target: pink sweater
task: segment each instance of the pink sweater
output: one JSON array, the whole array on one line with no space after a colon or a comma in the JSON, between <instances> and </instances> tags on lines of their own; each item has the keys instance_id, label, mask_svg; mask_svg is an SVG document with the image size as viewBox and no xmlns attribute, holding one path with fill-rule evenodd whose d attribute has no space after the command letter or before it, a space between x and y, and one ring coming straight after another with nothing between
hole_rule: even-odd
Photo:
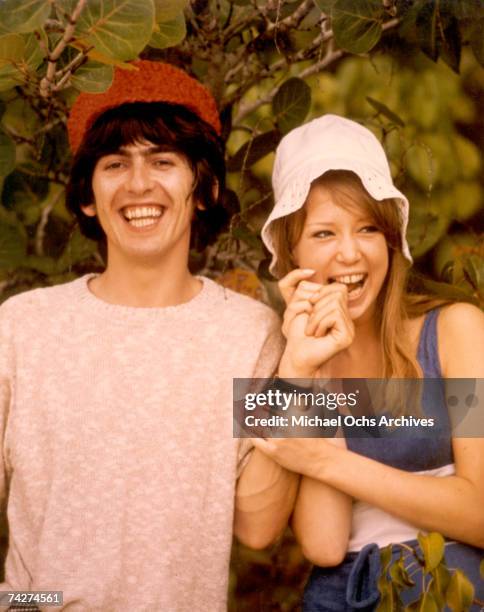
<instances>
[{"instance_id":1,"label":"pink sweater","mask_svg":"<svg viewBox=\"0 0 484 612\"><path fill-rule=\"evenodd\" d=\"M224 289L205 278L203 289L191 302L168 308L135 308L108 304L95 297L87 287L87 276L65 285L30 291L8 300L0 307L0 429L3 445L0 487L3 501L9 488L7 508L10 533L5 580L0 590L61 590L68 611L118 612L215 612L225 610L239 441L232 438L232 377L270 376L277 362L281 347L277 316L263 304Z\"/></svg>"}]
</instances>

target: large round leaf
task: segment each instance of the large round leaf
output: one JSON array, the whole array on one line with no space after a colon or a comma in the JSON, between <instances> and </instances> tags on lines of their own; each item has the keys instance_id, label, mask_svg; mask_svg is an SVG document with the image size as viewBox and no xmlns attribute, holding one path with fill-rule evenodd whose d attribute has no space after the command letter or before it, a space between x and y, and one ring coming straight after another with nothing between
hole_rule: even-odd
<instances>
[{"instance_id":1,"label":"large round leaf","mask_svg":"<svg viewBox=\"0 0 484 612\"><path fill-rule=\"evenodd\" d=\"M378 0L336 0L332 13L332 23L335 40L339 46L353 53L365 53L369 51L377 44L381 37L382 32L383 12L382 2Z\"/></svg>"},{"instance_id":2,"label":"large round leaf","mask_svg":"<svg viewBox=\"0 0 484 612\"><path fill-rule=\"evenodd\" d=\"M155 20L157 23L170 21L178 17L179 14L183 12L189 3L189 0L154 0L155 12Z\"/></svg>"},{"instance_id":3,"label":"large round leaf","mask_svg":"<svg viewBox=\"0 0 484 612\"><path fill-rule=\"evenodd\" d=\"M102 53L108 56L123 60L135 59L149 41L154 23L154 6L152 0L89 0L78 21L76 29L76 35ZM75 6L75 1L70 0L71 5Z\"/></svg>"},{"instance_id":4,"label":"large round leaf","mask_svg":"<svg viewBox=\"0 0 484 612\"><path fill-rule=\"evenodd\" d=\"M0 37L0 67L11 62L20 62L24 56L25 50L25 40L21 35L15 34L8 34Z\"/></svg>"},{"instance_id":5,"label":"large round leaf","mask_svg":"<svg viewBox=\"0 0 484 612\"><path fill-rule=\"evenodd\" d=\"M173 19L169 21L158 23L155 26L153 33L149 42L149 46L162 49L174 46L183 41L186 35L186 26L184 14L182 12Z\"/></svg>"},{"instance_id":6,"label":"large round leaf","mask_svg":"<svg viewBox=\"0 0 484 612\"><path fill-rule=\"evenodd\" d=\"M51 10L51 2L48 0L2 0L0 15L0 27L10 32L31 32L42 27L49 15Z\"/></svg>"},{"instance_id":7,"label":"large round leaf","mask_svg":"<svg viewBox=\"0 0 484 612\"><path fill-rule=\"evenodd\" d=\"M238 171L251 166L264 157L275 150L280 140L281 136L279 130L273 130L259 135L245 143L228 161L227 166L228 171Z\"/></svg>"},{"instance_id":8,"label":"large round leaf","mask_svg":"<svg viewBox=\"0 0 484 612\"><path fill-rule=\"evenodd\" d=\"M79 90L82 91L92 93L100 93L105 91L112 85L114 70L112 66L106 65L93 61L89 61L75 71L71 78L71 84Z\"/></svg>"},{"instance_id":9,"label":"large round leaf","mask_svg":"<svg viewBox=\"0 0 484 612\"><path fill-rule=\"evenodd\" d=\"M311 103L311 89L303 80L294 77L289 79L282 84L273 100L272 107L274 116L280 131L284 134L301 124L304 120L309 110Z\"/></svg>"}]
</instances>

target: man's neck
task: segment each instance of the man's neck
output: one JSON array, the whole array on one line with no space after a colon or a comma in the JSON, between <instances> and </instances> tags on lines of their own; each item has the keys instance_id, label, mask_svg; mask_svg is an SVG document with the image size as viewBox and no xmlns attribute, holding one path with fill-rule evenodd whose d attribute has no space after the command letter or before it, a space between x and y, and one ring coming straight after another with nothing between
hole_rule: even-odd
<instances>
[{"instance_id":1,"label":"man's neck","mask_svg":"<svg viewBox=\"0 0 484 612\"><path fill-rule=\"evenodd\" d=\"M89 287L92 293L102 300L114 304L135 307L164 307L178 305L189 301L197 295L202 287L201 281L192 276L186 264L169 267L165 265L150 266L139 262L132 262L128 265L117 265L121 262L108 261L108 265L105 271L89 283Z\"/></svg>"}]
</instances>

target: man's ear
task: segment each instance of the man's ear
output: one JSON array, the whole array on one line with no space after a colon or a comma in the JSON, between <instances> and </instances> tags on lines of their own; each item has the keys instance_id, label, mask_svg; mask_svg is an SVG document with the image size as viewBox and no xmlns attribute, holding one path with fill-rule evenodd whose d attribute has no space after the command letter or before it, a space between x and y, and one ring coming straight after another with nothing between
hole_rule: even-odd
<instances>
[{"instance_id":1,"label":"man's ear","mask_svg":"<svg viewBox=\"0 0 484 612\"><path fill-rule=\"evenodd\" d=\"M87 216L92 217L96 216L97 212L96 211L96 206L93 202L92 204L86 205L81 205L81 209L83 213Z\"/></svg>"},{"instance_id":2,"label":"man's ear","mask_svg":"<svg viewBox=\"0 0 484 612\"><path fill-rule=\"evenodd\" d=\"M215 179L213 184L212 193L214 201L217 201L219 194L219 182Z\"/></svg>"}]
</instances>

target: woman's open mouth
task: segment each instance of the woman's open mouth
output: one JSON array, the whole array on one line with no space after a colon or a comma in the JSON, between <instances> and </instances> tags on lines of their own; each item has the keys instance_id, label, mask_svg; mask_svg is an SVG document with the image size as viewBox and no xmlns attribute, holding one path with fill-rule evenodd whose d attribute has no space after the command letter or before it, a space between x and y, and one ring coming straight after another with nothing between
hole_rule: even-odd
<instances>
[{"instance_id":1,"label":"woman's open mouth","mask_svg":"<svg viewBox=\"0 0 484 612\"><path fill-rule=\"evenodd\" d=\"M127 206L121 209L121 214L131 227L138 228L143 228L154 227L160 220L164 213L165 209L164 207L157 205L151 205L149 206Z\"/></svg>"},{"instance_id":2,"label":"woman's open mouth","mask_svg":"<svg viewBox=\"0 0 484 612\"><path fill-rule=\"evenodd\" d=\"M335 282L343 284L347 286L348 290L348 299L352 301L360 297L361 293L362 293L368 277L368 274L364 273L359 273L357 274L351 274L328 277L328 283L330 284Z\"/></svg>"}]
</instances>

